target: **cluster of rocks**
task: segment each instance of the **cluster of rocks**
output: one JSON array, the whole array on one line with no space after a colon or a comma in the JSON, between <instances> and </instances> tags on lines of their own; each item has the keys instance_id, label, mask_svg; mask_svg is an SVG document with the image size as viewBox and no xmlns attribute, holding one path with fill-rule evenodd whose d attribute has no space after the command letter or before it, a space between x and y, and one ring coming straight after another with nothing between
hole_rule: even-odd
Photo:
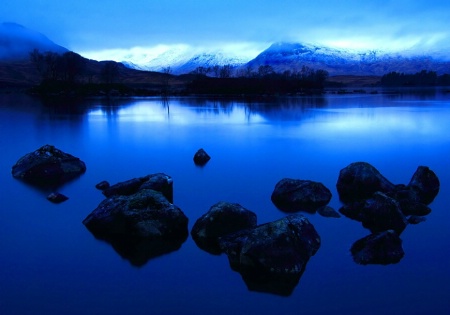
<instances>
[{"instance_id":1,"label":"cluster of rocks","mask_svg":"<svg viewBox=\"0 0 450 315\"><path fill-rule=\"evenodd\" d=\"M355 261L360 264L390 264L399 262L404 256L400 235L409 223L415 224L424 220L424 216L432 212L428 206L434 199L439 192L440 186L438 178L434 172L425 166L419 166L410 181L408 185L401 184L395 185L388 180L373 166L364 162L357 162L349 165L340 171L336 187L339 194L340 199L344 204L339 210L343 215L362 223L363 227L369 229L372 234L354 243L351 248L351 252Z\"/></svg>"},{"instance_id":2,"label":"cluster of rocks","mask_svg":"<svg viewBox=\"0 0 450 315\"><path fill-rule=\"evenodd\" d=\"M320 237L311 223L302 214L294 214L278 220L257 226L257 218L255 213L235 203L219 202L211 207L208 212L200 217L193 226L191 234L198 247L210 253L216 254L225 253L228 257L231 268L240 273L248 288L254 291L267 292L282 295L290 295L300 279L311 256L315 254L320 246Z\"/></svg>"},{"instance_id":3,"label":"cluster of rocks","mask_svg":"<svg viewBox=\"0 0 450 315\"><path fill-rule=\"evenodd\" d=\"M328 204L332 197L330 190L321 183L308 180L284 178L276 184L270 199L277 208L290 214L276 221L258 225L256 214L236 203L220 202L214 205L193 224L190 234L199 248L211 254L226 254L232 269L239 272L250 290L286 295L290 295L301 277L309 260L320 248L321 238L307 218L300 214L291 214L300 211L320 214L327 217L341 217ZM105 180L95 186L101 190L105 198L82 222L96 238L109 242L119 254L136 266L142 266L151 258L179 249L189 234L187 217L180 208L173 204L173 179L164 173L156 173L111 185ZM338 212L361 223L373 233L354 243L350 250L356 263L364 264L388 264L398 262L404 255L400 235L408 224L421 222L431 210L428 206L439 192L439 179L428 167L419 166L408 185L394 185L367 162L353 163L341 170L336 186L343 205ZM84 173L86 168L82 161L51 146L46 145L20 159L13 167L12 176L37 184L58 185ZM201 148L194 156L194 163L200 166L205 165L211 157ZM47 197L55 202L64 201L67 197L55 192Z\"/></svg>"}]
</instances>

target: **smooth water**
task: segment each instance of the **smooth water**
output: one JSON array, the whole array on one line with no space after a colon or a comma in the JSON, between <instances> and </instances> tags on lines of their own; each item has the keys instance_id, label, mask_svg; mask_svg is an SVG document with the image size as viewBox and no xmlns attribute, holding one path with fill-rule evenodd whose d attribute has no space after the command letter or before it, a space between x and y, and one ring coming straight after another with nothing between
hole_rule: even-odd
<instances>
[{"instance_id":1,"label":"smooth water","mask_svg":"<svg viewBox=\"0 0 450 315\"><path fill-rule=\"evenodd\" d=\"M418 95L410 94L395 95L375 94L244 100L217 100L194 98L176 98L165 100L155 98L76 101L54 101L50 104L21 95L0 95L0 294L0 314L75 314L385 314L450 314L450 169L450 94L432 93ZM322 244L317 254L311 258L301 279L291 296L287 297L249 291L239 274L231 270L226 255L214 256L199 249L190 236L178 251L150 260L140 268L134 267L107 243L95 239L81 222L104 198L94 186L103 179L113 183L162 171L174 178L174 202L189 218L189 230L199 217L218 201L236 202L258 214L258 223L264 223L286 216L271 203L270 196L276 183L284 177L321 181L333 192L330 205L337 210L340 206L335 186L340 170L355 160L369 162L394 183L408 183L419 164L429 166L441 180L441 192L430 206L433 211L422 224L408 226L401 235L405 256L398 264L361 266L353 262L349 250L353 242L369 234L359 223L344 217L337 219L305 214L321 236ZM51 144L86 161L87 173L59 189L69 200L56 206L45 199L49 191L37 189L13 178L10 167L21 157L45 144ZM196 167L191 159L198 148L203 148L213 157L204 168Z\"/></svg>"}]
</instances>

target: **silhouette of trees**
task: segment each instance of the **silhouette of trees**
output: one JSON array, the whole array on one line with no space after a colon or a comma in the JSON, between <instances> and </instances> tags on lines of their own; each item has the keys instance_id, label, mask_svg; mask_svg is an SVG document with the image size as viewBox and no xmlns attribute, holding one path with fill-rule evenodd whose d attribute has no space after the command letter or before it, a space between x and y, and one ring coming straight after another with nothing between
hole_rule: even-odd
<instances>
[{"instance_id":1,"label":"silhouette of trees","mask_svg":"<svg viewBox=\"0 0 450 315\"><path fill-rule=\"evenodd\" d=\"M119 67L117 62L111 61L106 61L103 66L101 70L101 74L100 75L103 82L107 84L111 84L114 83L119 73Z\"/></svg>"},{"instance_id":2,"label":"silhouette of trees","mask_svg":"<svg viewBox=\"0 0 450 315\"><path fill-rule=\"evenodd\" d=\"M435 86L445 81L445 76L438 77L437 73L434 71L421 70L423 71L418 72L414 74L407 74L395 72L391 72L382 76L381 81L381 86Z\"/></svg>"}]
</instances>

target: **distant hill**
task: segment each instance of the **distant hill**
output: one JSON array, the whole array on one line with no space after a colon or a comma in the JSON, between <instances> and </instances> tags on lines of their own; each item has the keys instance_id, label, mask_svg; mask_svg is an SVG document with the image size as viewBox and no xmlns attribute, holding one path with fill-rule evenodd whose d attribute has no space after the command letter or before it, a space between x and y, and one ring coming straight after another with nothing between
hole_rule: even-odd
<instances>
[{"instance_id":1,"label":"distant hill","mask_svg":"<svg viewBox=\"0 0 450 315\"><path fill-rule=\"evenodd\" d=\"M49 51L59 53L63 53L69 50L54 43L44 35L38 32L26 28L18 24L12 23L2 23L0 26L0 61L21 61L28 60L29 54L33 49L37 49L41 51Z\"/></svg>"}]
</instances>

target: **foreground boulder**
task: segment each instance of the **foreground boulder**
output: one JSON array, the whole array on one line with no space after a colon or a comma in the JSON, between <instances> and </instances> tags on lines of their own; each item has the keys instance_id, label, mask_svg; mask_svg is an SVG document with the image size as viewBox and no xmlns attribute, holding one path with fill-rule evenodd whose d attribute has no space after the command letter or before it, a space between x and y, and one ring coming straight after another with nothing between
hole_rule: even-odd
<instances>
[{"instance_id":1,"label":"foreground boulder","mask_svg":"<svg viewBox=\"0 0 450 315\"><path fill-rule=\"evenodd\" d=\"M35 151L27 154L18 160L12 168L12 173L13 177L38 185L46 186L59 185L83 174L86 170L85 163L78 158L60 150L51 145L45 145Z\"/></svg>"},{"instance_id":2,"label":"foreground boulder","mask_svg":"<svg viewBox=\"0 0 450 315\"><path fill-rule=\"evenodd\" d=\"M192 237L198 247L212 254L220 254L219 238L241 230L256 227L257 218L255 213L246 209L237 203L219 202L211 207L208 212L201 216L195 223L191 231Z\"/></svg>"},{"instance_id":3,"label":"foreground boulder","mask_svg":"<svg viewBox=\"0 0 450 315\"><path fill-rule=\"evenodd\" d=\"M439 192L440 188L440 183L438 178L434 172L425 166L419 166L410 181L408 188L415 192L416 201L427 205L431 203L435 198Z\"/></svg>"},{"instance_id":4,"label":"foreground boulder","mask_svg":"<svg viewBox=\"0 0 450 315\"><path fill-rule=\"evenodd\" d=\"M161 192L150 189L142 189L137 192L128 196L122 195L115 195L102 201L96 209L84 219L83 223L95 237L111 243L121 256L129 260L133 264L139 266L145 264L147 260L179 248L188 236L188 219L178 207L170 203Z\"/></svg>"},{"instance_id":5,"label":"foreground boulder","mask_svg":"<svg viewBox=\"0 0 450 315\"><path fill-rule=\"evenodd\" d=\"M116 195L125 195L125 196L133 194L142 189L150 189L158 191L162 193L166 197L169 202L173 202L173 181L172 177L163 173L155 173L157 174L152 174L142 177L132 179L109 186L104 188L102 192L106 197L110 197Z\"/></svg>"},{"instance_id":6,"label":"foreground boulder","mask_svg":"<svg viewBox=\"0 0 450 315\"><path fill-rule=\"evenodd\" d=\"M356 263L364 265L371 264L380 264L385 265L398 263L403 258L404 254L402 246L402 241L394 230L388 230L378 233L372 234L355 242L351 248L351 252L354 260Z\"/></svg>"},{"instance_id":7,"label":"foreground boulder","mask_svg":"<svg viewBox=\"0 0 450 315\"><path fill-rule=\"evenodd\" d=\"M291 212L304 211L314 213L320 208L327 205L331 199L332 195L329 189L321 183L308 180L302 180L285 178L277 183L271 196L272 201L278 209L287 212Z\"/></svg>"},{"instance_id":8,"label":"foreground boulder","mask_svg":"<svg viewBox=\"0 0 450 315\"><path fill-rule=\"evenodd\" d=\"M254 291L267 292L286 296L290 295L300 279L311 256L315 254L320 246L320 237L313 226L304 216L297 214L249 229L240 231L224 237L219 240L221 248L227 255L232 269L239 272L250 290Z\"/></svg>"},{"instance_id":9,"label":"foreground boulder","mask_svg":"<svg viewBox=\"0 0 450 315\"><path fill-rule=\"evenodd\" d=\"M211 158L206 152L203 148L200 148L195 154L193 158L195 164L199 166L204 166Z\"/></svg>"}]
</instances>

